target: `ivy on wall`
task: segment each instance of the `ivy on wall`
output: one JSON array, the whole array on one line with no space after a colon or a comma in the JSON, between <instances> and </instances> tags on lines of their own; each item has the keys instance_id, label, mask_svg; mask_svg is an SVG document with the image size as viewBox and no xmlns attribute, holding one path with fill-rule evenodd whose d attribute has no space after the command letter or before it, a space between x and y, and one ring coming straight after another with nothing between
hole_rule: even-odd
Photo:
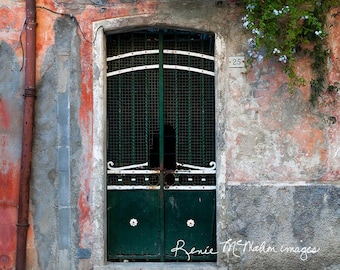
<instances>
[{"instance_id":1,"label":"ivy on wall","mask_svg":"<svg viewBox=\"0 0 340 270\"><path fill-rule=\"evenodd\" d=\"M252 37L248 41L249 48L248 53L248 63L250 64L255 61L261 61L265 57L274 57L284 66L284 70L289 78L289 87L292 92L297 87L307 84L306 79L297 75L295 68L296 59L300 53L308 54L313 60L312 68L314 72L314 78L309 82L311 89L311 100L314 105L318 97L326 88L330 91L338 91L337 85L327 85L326 75L327 69L327 60L329 53L327 42L327 16L332 7L340 6L340 0L325 0L321 1L303 0L243 0L245 8L245 14L242 19L243 27L251 33Z\"/></svg>"}]
</instances>

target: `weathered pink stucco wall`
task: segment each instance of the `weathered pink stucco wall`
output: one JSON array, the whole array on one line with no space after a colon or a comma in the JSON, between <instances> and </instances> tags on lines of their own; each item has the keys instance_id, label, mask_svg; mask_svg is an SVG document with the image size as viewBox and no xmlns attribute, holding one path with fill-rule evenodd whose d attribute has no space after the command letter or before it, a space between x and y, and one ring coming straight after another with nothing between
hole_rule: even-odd
<instances>
[{"instance_id":1,"label":"weathered pink stucco wall","mask_svg":"<svg viewBox=\"0 0 340 270\"><path fill-rule=\"evenodd\" d=\"M228 135L227 171L226 180L234 182L316 181L338 184L340 180L340 98L338 92L326 92L319 100L319 106L312 108L309 102L309 86L297 90L292 96L286 87L287 77L282 71L282 66L272 60L268 60L254 66L244 77L242 84L229 85L231 96L226 105L232 117L226 131ZM122 1L116 0L102 1L102 5L95 5L88 1L69 0L65 1L37 0L37 79L39 96L39 83L48 70L49 63L46 59L55 43L55 21L64 16L56 13L73 14L79 25L78 34L80 41L79 53L81 70L80 97L77 123L80 129L81 143L80 172L74 181L79 188L78 194L72 194L77 202L78 220L74 221L78 227L79 248L90 248L94 241L91 217L90 179L92 170L92 157L93 138L92 129L93 95L92 44L94 36L92 32L92 22L112 18L143 14L161 13L168 17L175 9L171 1ZM11 70L0 75L0 257L0 269L15 269L16 227L19 184L22 109L24 69L19 69L23 65L25 37L24 23L25 19L25 1L2 0L0 7L0 44L6 44L12 51L13 57L1 58L12 63L0 63ZM330 83L340 82L340 16L329 16L329 44L331 51L328 76ZM32 216L36 214L32 209L30 217L30 227L28 237L28 269L39 269L37 246L37 241L45 241L34 236L34 220ZM311 59L301 57L297 63L298 72L310 78L311 72L307 66ZM80 267L90 270L90 262L79 262ZM246 39L238 27L236 37L244 37L234 42ZM216 14L224 14L225 5ZM220 23L213 15L211 20ZM14 74L15 80L7 74ZM238 20L242 17L233 14ZM227 18L222 19L228 25ZM35 130L36 135L41 131Z\"/></svg>"}]
</instances>

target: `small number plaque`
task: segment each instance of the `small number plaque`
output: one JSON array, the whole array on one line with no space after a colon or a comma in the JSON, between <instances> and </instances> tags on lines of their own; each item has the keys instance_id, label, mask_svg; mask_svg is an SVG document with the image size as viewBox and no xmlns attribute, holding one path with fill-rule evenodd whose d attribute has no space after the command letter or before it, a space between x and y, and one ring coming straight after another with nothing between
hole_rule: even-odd
<instances>
[{"instance_id":1,"label":"small number plaque","mask_svg":"<svg viewBox=\"0 0 340 270\"><path fill-rule=\"evenodd\" d=\"M229 57L229 67L234 68L241 68L245 67L245 61L243 56L238 56L240 57Z\"/></svg>"}]
</instances>

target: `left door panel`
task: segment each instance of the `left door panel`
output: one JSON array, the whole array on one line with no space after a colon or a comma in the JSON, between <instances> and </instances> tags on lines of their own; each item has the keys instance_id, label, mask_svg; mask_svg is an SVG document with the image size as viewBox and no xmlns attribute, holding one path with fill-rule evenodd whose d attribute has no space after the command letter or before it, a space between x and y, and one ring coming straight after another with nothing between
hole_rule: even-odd
<instances>
[{"instance_id":1,"label":"left door panel","mask_svg":"<svg viewBox=\"0 0 340 270\"><path fill-rule=\"evenodd\" d=\"M124 259L139 260L159 260L160 256L160 248L159 243L160 235L159 190L109 190L107 198L108 228L108 260Z\"/></svg>"}]
</instances>

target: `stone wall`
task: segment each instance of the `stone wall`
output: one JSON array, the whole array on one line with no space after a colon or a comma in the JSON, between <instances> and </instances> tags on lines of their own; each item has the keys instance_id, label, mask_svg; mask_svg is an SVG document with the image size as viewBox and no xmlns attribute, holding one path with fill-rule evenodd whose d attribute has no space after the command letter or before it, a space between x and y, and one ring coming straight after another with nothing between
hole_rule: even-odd
<instances>
[{"instance_id":1,"label":"stone wall","mask_svg":"<svg viewBox=\"0 0 340 270\"><path fill-rule=\"evenodd\" d=\"M317 185L311 184L306 186L278 185L262 185L249 184L245 185L228 186L227 195L227 227L225 231L225 240L221 243L224 262L232 269L336 269L340 267L338 255L339 244L332 239L339 239L339 216L340 192L339 188L332 185Z\"/></svg>"}]
</instances>

